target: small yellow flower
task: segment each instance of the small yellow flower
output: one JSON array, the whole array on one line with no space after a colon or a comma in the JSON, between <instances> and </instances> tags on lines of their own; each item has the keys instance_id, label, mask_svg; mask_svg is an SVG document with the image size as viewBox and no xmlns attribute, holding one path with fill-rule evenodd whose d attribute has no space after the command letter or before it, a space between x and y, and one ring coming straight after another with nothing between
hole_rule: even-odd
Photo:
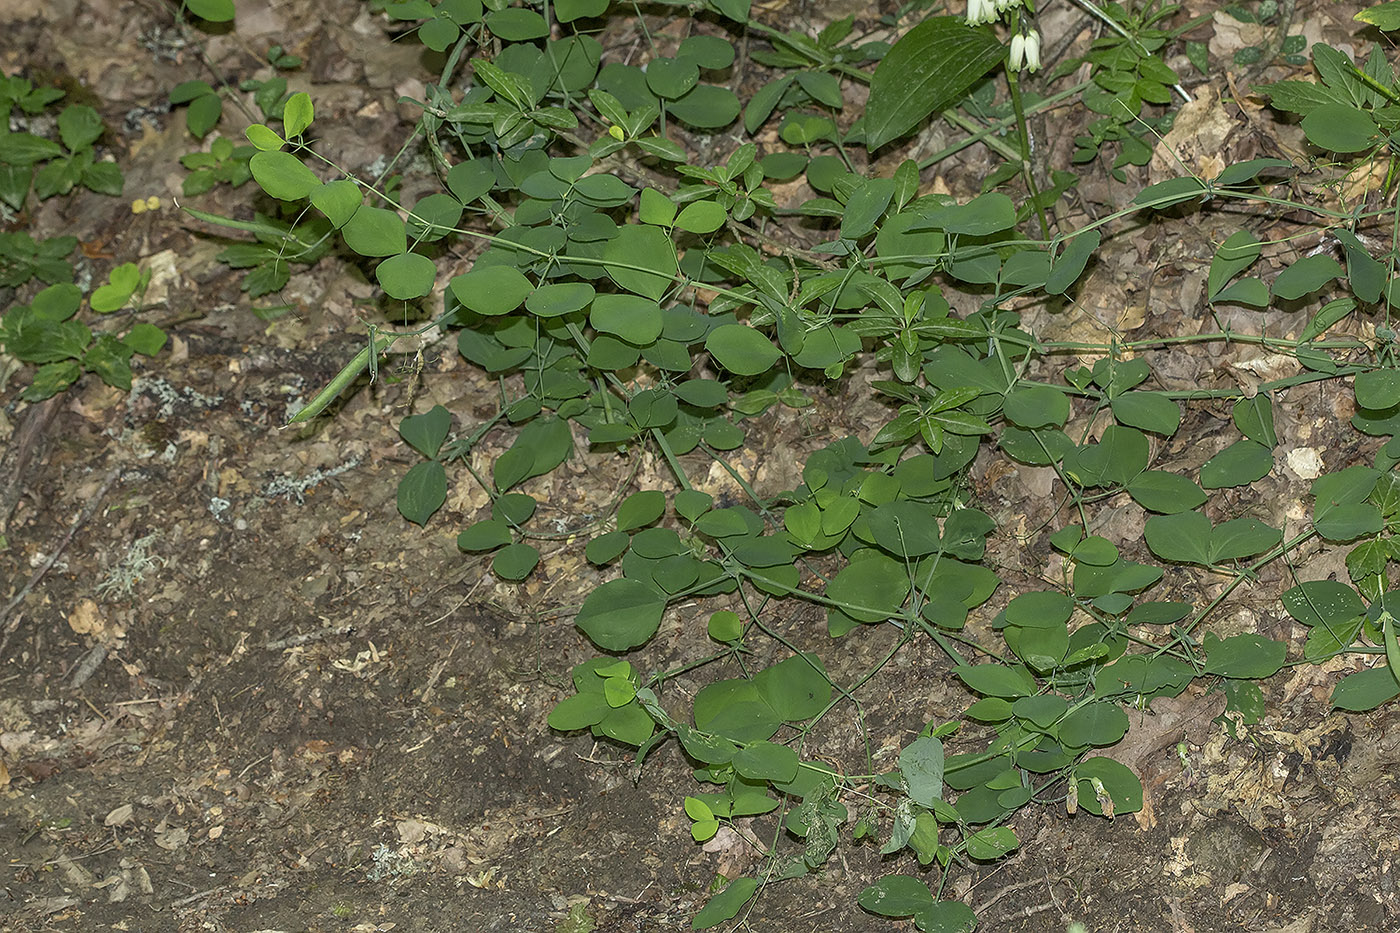
<instances>
[{"instance_id":1,"label":"small yellow flower","mask_svg":"<svg viewBox=\"0 0 1400 933\"><path fill-rule=\"evenodd\" d=\"M157 196L152 195L144 199L137 199L132 202L131 207L132 213L139 214L149 211L157 211L162 205L161 199Z\"/></svg>"}]
</instances>

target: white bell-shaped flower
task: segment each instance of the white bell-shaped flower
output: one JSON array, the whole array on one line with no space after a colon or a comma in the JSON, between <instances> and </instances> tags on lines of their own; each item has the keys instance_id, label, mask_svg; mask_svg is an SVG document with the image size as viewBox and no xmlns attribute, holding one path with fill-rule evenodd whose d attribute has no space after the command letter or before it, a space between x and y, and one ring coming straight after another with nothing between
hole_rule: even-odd
<instances>
[{"instance_id":1,"label":"white bell-shaped flower","mask_svg":"<svg viewBox=\"0 0 1400 933\"><path fill-rule=\"evenodd\" d=\"M1025 66L1027 71L1033 73L1039 69L1041 64L1040 50L1041 46L1041 36L1037 30L1032 29L1026 35L1024 45Z\"/></svg>"},{"instance_id":2,"label":"white bell-shaped flower","mask_svg":"<svg viewBox=\"0 0 1400 933\"><path fill-rule=\"evenodd\" d=\"M1026 37L1019 32L1011 38L1009 53L1008 71L1019 72L1024 65L1026 48Z\"/></svg>"}]
</instances>

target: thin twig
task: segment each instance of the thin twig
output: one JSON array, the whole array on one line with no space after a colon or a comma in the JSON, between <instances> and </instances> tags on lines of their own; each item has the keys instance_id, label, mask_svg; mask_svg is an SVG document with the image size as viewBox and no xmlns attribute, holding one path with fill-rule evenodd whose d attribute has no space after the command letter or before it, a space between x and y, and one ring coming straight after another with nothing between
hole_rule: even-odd
<instances>
[{"instance_id":1,"label":"thin twig","mask_svg":"<svg viewBox=\"0 0 1400 933\"><path fill-rule=\"evenodd\" d=\"M0 638L0 656L4 655L5 649L22 616L18 616L11 622L7 621L15 608L17 608L54 565L73 539L78 529L89 521L120 472L120 465L110 468L98 489L88 500L81 512L51 554L12 598L0 612L0 624L3 628L3 634Z\"/></svg>"}]
</instances>

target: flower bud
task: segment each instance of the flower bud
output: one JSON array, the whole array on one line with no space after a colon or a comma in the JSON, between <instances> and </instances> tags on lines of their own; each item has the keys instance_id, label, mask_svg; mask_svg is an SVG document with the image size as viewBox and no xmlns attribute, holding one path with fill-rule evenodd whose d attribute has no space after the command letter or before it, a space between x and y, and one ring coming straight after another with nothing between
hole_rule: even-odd
<instances>
[{"instance_id":1,"label":"flower bud","mask_svg":"<svg viewBox=\"0 0 1400 933\"><path fill-rule=\"evenodd\" d=\"M1026 49L1026 37L1019 32L1011 38L1009 55L1008 70L1014 72L1019 72L1023 67Z\"/></svg>"}]
</instances>

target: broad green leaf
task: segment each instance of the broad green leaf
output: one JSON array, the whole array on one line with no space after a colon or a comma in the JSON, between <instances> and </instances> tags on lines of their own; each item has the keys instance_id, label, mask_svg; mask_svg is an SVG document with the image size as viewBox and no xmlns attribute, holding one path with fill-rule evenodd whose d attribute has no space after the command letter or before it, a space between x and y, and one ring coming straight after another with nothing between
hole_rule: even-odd
<instances>
[{"instance_id":1,"label":"broad green leaf","mask_svg":"<svg viewBox=\"0 0 1400 933\"><path fill-rule=\"evenodd\" d=\"M705 343L706 348L720 365L737 375L752 376L766 372L781 356L780 351L760 332L743 324L723 324L708 333Z\"/></svg>"},{"instance_id":2,"label":"broad green leaf","mask_svg":"<svg viewBox=\"0 0 1400 933\"><path fill-rule=\"evenodd\" d=\"M884 877L874 884L864 889L857 898L858 905L874 914L887 917L909 917L933 907L934 898L927 884L920 880L907 875L893 874Z\"/></svg>"},{"instance_id":3,"label":"broad green leaf","mask_svg":"<svg viewBox=\"0 0 1400 933\"><path fill-rule=\"evenodd\" d=\"M549 318L562 316L586 308L596 295L592 285L585 282L565 282L540 286L527 297L525 303L527 310L540 317Z\"/></svg>"},{"instance_id":4,"label":"broad green leaf","mask_svg":"<svg viewBox=\"0 0 1400 933\"><path fill-rule=\"evenodd\" d=\"M1200 470L1200 485L1206 489L1234 487L1247 485L1268 475L1273 467L1273 455L1269 448L1253 440L1242 440L1230 445L1205 463Z\"/></svg>"},{"instance_id":5,"label":"broad green leaf","mask_svg":"<svg viewBox=\"0 0 1400 933\"><path fill-rule=\"evenodd\" d=\"M595 537L589 541L585 549L585 556L588 561L596 565L604 565L614 560L627 550L630 539L626 532L620 531L612 531Z\"/></svg>"},{"instance_id":6,"label":"broad green leaf","mask_svg":"<svg viewBox=\"0 0 1400 933\"><path fill-rule=\"evenodd\" d=\"M1363 408L1379 410L1393 407L1400 403L1400 371L1392 369L1377 369L1360 373L1355 377L1354 388L1357 404Z\"/></svg>"},{"instance_id":7,"label":"broad green leaf","mask_svg":"<svg viewBox=\"0 0 1400 933\"><path fill-rule=\"evenodd\" d=\"M359 255L367 257L382 257L393 256L407 251L407 237L404 223L394 211L366 206L361 206L340 230L347 246Z\"/></svg>"},{"instance_id":8,"label":"broad green leaf","mask_svg":"<svg viewBox=\"0 0 1400 933\"><path fill-rule=\"evenodd\" d=\"M1091 780L1097 778L1107 794L1115 815L1138 812L1143 807L1143 789L1140 781L1131 769L1115 760L1105 757L1092 757L1078 764L1073 773L1077 783L1079 808L1098 815L1106 815L1107 811L1098 798L1097 790Z\"/></svg>"},{"instance_id":9,"label":"broad green leaf","mask_svg":"<svg viewBox=\"0 0 1400 933\"><path fill-rule=\"evenodd\" d=\"M1389 31L1400 29L1400 2L1391 2L1383 3L1356 13L1354 19L1374 26L1383 31Z\"/></svg>"},{"instance_id":10,"label":"broad green leaf","mask_svg":"<svg viewBox=\"0 0 1400 933\"><path fill-rule=\"evenodd\" d=\"M568 732L590 727L602 721L611 711L602 693L577 693L559 702L548 715L547 722L550 728L560 731Z\"/></svg>"},{"instance_id":11,"label":"broad green leaf","mask_svg":"<svg viewBox=\"0 0 1400 933\"><path fill-rule=\"evenodd\" d=\"M425 457L430 459L435 458L449 432L451 424L451 415L447 409L441 405L435 405L428 412L403 418L400 422L398 430L402 439Z\"/></svg>"},{"instance_id":12,"label":"broad green leaf","mask_svg":"<svg viewBox=\"0 0 1400 933\"><path fill-rule=\"evenodd\" d=\"M1003 414L1013 423L1028 429L1063 425L1070 414L1070 404L1068 396L1062 391L1052 386L1033 386L1013 390L1003 401Z\"/></svg>"},{"instance_id":13,"label":"broad green leaf","mask_svg":"<svg viewBox=\"0 0 1400 933\"><path fill-rule=\"evenodd\" d=\"M300 136L312 123L314 119L314 105L309 95L305 92L298 92L291 95L284 105L283 119L285 135L290 138Z\"/></svg>"},{"instance_id":14,"label":"broad green leaf","mask_svg":"<svg viewBox=\"0 0 1400 933\"><path fill-rule=\"evenodd\" d=\"M1367 609L1354 588L1330 579L1305 582L1284 592L1280 598L1287 612L1296 620L1308 627L1341 627L1365 613Z\"/></svg>"},{"instance_id":15,"label":"broad green leaf","mask_svg":"<svg viewBox=\"0 0 1400 933\"><path fill-rule=\"evenodd\" d=\"M1144 537L1150 549L1157 557L1166 560L1207 565L1211 564L1210 545L1211 525L1209 519L1200 512L1191 511L1174 514L1154 516L1147 519L1144 528Z\"/></svg>"},{"instance_id":16,"label":"broad green leaf","mask_svg":"<svg viewBox=\"0 0 1400 933\"><path fill-rule=\"evenodd\" d=\"M954 671L967 686L978 692L991 697L1013 698L1033 695L1036 691L1035 682L1029 675L1018 669L1014 669L998 663L987 663L976 665L955 667Z\"/></svg>"},{"instance_id":17,"label":"broad green leaf","mask_svg":"<svg viewBox=\"0 0 1400 933\"><path fill-rule=\"evenodd\" d=\"M1167 437L1173 435L1179 426L1181 418L1180 405L1163 394L1147 391L1130 391L1119 395L1111 400L1110 406L1114 416L1120 423Z\"/></svg>"},{"instance_id":18,"label":"broad green leaf","mask_svg":"<svg viewBox=\"0 0 1400 933\"><path fill-rule=\"evenodd\" d=\"M540 553L535 547L523 542L518 542L509 545L496 552L492 561L492 572L501 579L513 582L522 581L531 574L540 561Z\"/></svg>"},{"instance_id":19,"label":"broad green leaf","mask_svg":"<svg viewBox=\"0 0 1400 933\"><path fill-rule=\"evenodd\" d=\"M446 475L442 464L435 461L429 461L414 465L398 483L397 498L398 510L403 517L421 526L445 503L447 490Z\"/></svg>"},{"instance_id":20,"label":"broad green leaf","mask_svg":"<svg viewBox=\"0 0 1400 933\"><path fill-rule=\"evenodd\" d=\"M911 131L930 114L950 107L980 78L1003 60L1004 47L988 30L969 29L959 17L929 17L900 38L881 60L871 81L869 101L865 113L866 146L872 151Z\"/></svg>"},{"instance_id":21,"label":"broad green leaf","mask_svg":"<svg viewBox=\"0 0 1400 933\"><path fill-rule=\"evenodd\" d=\"M286 151L274 150L256 152L248 164L254 178L266 193L281 200L294 201L307 197L323 184L298 157Z\"/></svg>"},{"instance_id":22,"label":"broad green leaf","mask_svg":"<svg viewBox=\"0 0 1400 933\"><path fill-rule=\"evenodd\" d=\"M430 294L436 281L436 267L432 260L418 253L407 252L386 258L375 269L376 278L386 295L397 300L411 300Z\"/></svg>"},{"instance_id":23,"label":"broad green leaf","mask_svg":"<svg viewBox=\"0 0 1400 933\"><path fill-rule=\"evenodd\" d=\"M838 572L826 586L825 598L844 604L840 607L830 607L829 612L839 612L856 621L868 623L883 621L897 614L910 591L909 575L903 564L878 554L849 564Z\"/></svg>"},{"instance_id":24,"label":"broad green leaf","mask_svg":"<svg viewBox=\"0 0 1400 933\"><path fill-rule=\"evenodd\" d=\"M618 531L631 531L648 525L660 518L665 509L665 494L659 490L643 490L627 497L619 507L617 517Z\"/></svg>"},{"instance_id":25,"label":"broad green leaf","mask_svg":"<svg viewBox=\"0 0 1400 933\"><path fill-rule=\"evenodd\" d=\"M670 285L678 270L675 248L670 238L664 231L652 226L628 224L620 228L616 237L608 241L604 248L603 258L609 263L607 267L608 275L623 289L658 301Z\"/></svg>"},{"instance_id":26,"label":"broad green leaf","mask_svg":"<svg viewBox=\"0 0 1400 933\"><path fill-rule=\"evenodd\" d=\"M1207 632L1204 637L1203 645L1207 658L1204 672L1227 677L1254 679L1270 677L1281 669L1286 659L1287 649L1286 643L1265 638L1261 635L1246 633L1233 636L1222 640L1213 633Z\"/></svg>"},{"instance_id":27,"label":"broad green leaf","mask_svg":"<svg viewBox=\"0 0 1400 933\"><path fill-rule=\"evenodd\" d=\"M1209 546L1211 563L1241 559L1257 555L1277 545L1282 539L1282 532L1252 518L1239 518L1224 522L1214 528L1211 533Z\"/></svg>"},{"instance_id":28,"label":"broad green leaf","mask_svg":"<svg viewBox=\"0 0 1400 933\"><path fill-rule=\"evenodd\" d=\"M1063 294L1078 280L1091 256L1101 243L1101 234L1097 229L1077 235L1052 261L1050 272L1044 286L1046 292L1052 294Z\"/></svg>"},{"instance_id":29,"label":"broad green leaf","mask_svg":"<svg viewBox=\"0 0 1400 933\"><path fill-rule=\"evenodd\" d=\"M722 892L713 896L691 921L692 930L707 929L728 921L738 914L742 907L756 892L758 884L755 879L748 877L740 877L731 882ZM727 0L730 6L742 1L740 0ZM746 4L748 0L742 0Z\"/></svg>"},{"instance_id":30,"label":"broad green leaf","mask_svg":"<svg viewBox=\"0 0 1400 933\"><path fill-rule=\"evenodd\" d=\"M889 178L873 178L865 181L851 196L846 205L846 211L842 218L840 229L842 237L853 240L860 239L874 230L877 223L890 204L894 193L894 181Z\"/></svg>"},{"instance_id":31,"label":"broad green leaf","mask_svg":"<svg viewBox=\"0 0 1400 933\"><path fill-rule=\"evenodd\" d=\"M1286 300L1296 300L1304 297L1343 275L1344 270L1338 262L1330 256L1320 254L1304 257L1294 262L1275 278L1272 290L1275 297Z\"/></svg>"},{"instance_id":32,"label":"broad green leaf","mask_svg":"<svg viewBox=\"0 0 1400 933\"><path fill-rule=\"evenodd\" d=\"M575 624L597 646L607 651L627 651L644 643L657 631L666 606L666 600L655 589L640 582L624 578L605 582L587 596L575 619Z\"/></svg>"},{"instance_id":33,"label":"broad green leaf","mask_svg":"<svg viewBox=\"0 0 1400 933\"><path fill-rule=\"evenodd\" d=\"M756 693L774 714L783 721L794 722L811 718L824 710L830 701L832 686L819 659L814 653L793 656L758 673L752 680Z\"/></svg>"},{"instance_id":34,"label":"broad green leaf","mask_svg":"<svg viewBox=\"0 0 1400 933\"><path fill-rule=\"evenodd\" d=\"M1242 398L1235 403L1232 410L1232 418L1237 428L1248 438L1270 448L1276 447L1278 440L1274 425L1274 419L1271 399L1268 392L1256 394L1253 398Z\"/></svg>"},{"instance_id":35,"label":"broad green leaf","mask_svg":"<svg viewBox=\"0 0 1400 933\"><path fill-rule=\"evenodd\" d=\"M233 0L186 0L186 6L194 15L211 22L227 22L233 20L235 16L235 9Z\"/></svg>"},{"instance_id":36,"label":"broad green leaf","mask_svg":"<svg viewBox=\"0 0 1400 933\"><path fill-rule=\"evenodd\" d=\"M1337 684L1332 693L1331 702L1334 708L1355 712L1365 712L1376 708L1400 695L1400 682L1387 664L1382 666L1348 675Z\"/></svg>"},{"instance_id":37,"label":"broad green leaf","mask_svg":"<svg viewBox=\"0 0 1400 933\"><path fill-rule=\"evenodd\" d=\"M726 210L714 201L705 200L691 203L681 210L675 221L676 227L687 232L701 235L711 233L723 226L727 218Z\"/></svg>"},{"instance_id":38,"label":"broad green leaf","mask_svg":"<svg viewBox=\"0 0 1400 933\"><path fill-rule=\"evenodd\" d=\"M311 193L311 203L327 217L336 228L343 227L360 207L362 198L358 184L351 179L340 179L322 185Z\"/></svg>"},{"instance_id":39,"label":"broad green leaf","mask_svg":"<svg viewBox=\"0 0 1400 933\"><path fill-rule=\"evenodd\" d=\"M967 854L974 859L985 860L997 860L1019 847L1020 843L1013 829L1005 826L983 828L967 838Z\"/></svg>"},{"instance_id":40,"label":"broad green leaf","mask_svg":"<svg viewBox=\"0 0 1400 933\"><path fill-rule=\"evenodd\" d=\"M1347 541L1380 531L1383 521L1379 508L1365 500L1376 486L1381 474L1375 469L1357 465L1337 472L1323 475L1313 482L1311 490L1315 498L1313 517L1314 525L1322 536L1333 541Z\"/></svg>"},{"instance_id":41,"label":"broad green leaf","mask_svg":"<svg viewBox=\"0 0 1400 933\"><path fill-rule=\"evenodd\" d=\"M662 333L664 319L661 309L656 301L638 296L621 294L602 294L595 297L589 311L589 321L596 330L613 334L636 346L645 346L653 343Z\"/></svg>"},{"instance_id":42,"label":"broad green leaf","mask_svg":"<svg viewBox=\"0 0 1400 933\"><path fill-rule=\"evenodd\" d=\"M476 313L488 316L504 315L518 308L535 288L522 273L511 267L496 265L476 268L456 276L448 283L454 295L461 304Z\"/></svg>"},{"instance_id":43,"label":"broad green leaf","mask_svg":"<svg viewBox=\"0 0 1400 933\"><path fill-rule=\"evenodd\" d=\"M1198 507L1206 501L1207 495L1198 485L1186 477L1162 471L1144 471L1127 484L1127 491L1138 504L1151 511L1167 514L1189 511Z\"/></svg>"},{"instance_id":44,"label":"broad green leaf","mask_svg":"<svg viewBox=\"0 0 1400 933\"><path fill-rule=\"evenodd\" d=\"M970 907L958 900L941 900L917 914L915 918L916 928L924 933L971 933L977 925L977 917Z\"/></svg>"},{"instance_id":45,"label":"broad green leaf","mask_svg":"<svg viewBox=\"0 0 1400 933\"><path fill-rule=\"evenodd\" d=\"M752 744L736 753L732 759L733 766L740 775L751 780L778 781L786 782L795 779L799 766L799 758L796 752L786 746L766 741L761 741Z\"/></svg>"},{"instance_id":46,"label":"broad green leaf","mask_svg":"<svg viewBox=\"0 0 1400 933\"><path fill-rule=\"evenodd\" d=\"M1339 153L1359 152L1374 147L1379 141L1381 133L1374 120L1365 112L1351 105L1335 103L1325 103L1311 110L1302 120L1302 128L1309 141L1320 148Z\"/></svg>"},{"instance_id":47,"label":"broad green leaf","mask_svg":"<svg viewBox=\"0 0 1400 933\"><path fill-rule=\"evenodd\" d=\"M921 736L901 750L899 758L901 772L911 799L920 806L932 807L935 800L941 799L943 794L944 750L942 743L936 738L929 736Z\"/></svg>"},{"instance_id":48,"label":"broad green leaf","mask_svg":"<svg viewBox=\"0 0 1400 933\"><path fill-rule=\"evenodd\" d=\"M737 96L729 88L708 84L700 84L683 97L670 102L667 109L669 113L684 122L698 128L715 130L729 126L739 116L742 106Z\"/></svg>"},{"instance_id":49,"label":"broad green leaf","mask_svg":"<svg viewBox=\"0 0 1400 933\"><path fill-rule=\"evenodd\" d=\"M459 549L465 551L482 551L493 550L511 543L512 538L508 524L496 519L489 519L475 523L458 534L457 543Z\"/></svg>"},{"instance_id":50,"label":"broad green leaf","mask_svg":"<svg viewBox=\"0 0 1400 933\"><path fill-rule=\"evenodd\" d=\"M1261 254L1262 248L1260 241L1249 230L1239 230L1229 236L1215 252L1208 275L1207 290L1208 299L1213 300L1230 280L1253 264Z\"/></svg>"},{"instance_id":51,"label":"broad green leaf","mask_svg":"<svg viewBox=\"0 0 1400 933\"><path fill-rule=\"evenodd\" d=\"M897 557L920 557L937 552L940 548L939 530L931 506L902 499L879 506L865 515L865 522L870 540ZM822 533L829 535L839 534L854 521L859 511L859 504L855 499L841 498L833 501L822 516Z\"/></svg>"}]
</instances>

